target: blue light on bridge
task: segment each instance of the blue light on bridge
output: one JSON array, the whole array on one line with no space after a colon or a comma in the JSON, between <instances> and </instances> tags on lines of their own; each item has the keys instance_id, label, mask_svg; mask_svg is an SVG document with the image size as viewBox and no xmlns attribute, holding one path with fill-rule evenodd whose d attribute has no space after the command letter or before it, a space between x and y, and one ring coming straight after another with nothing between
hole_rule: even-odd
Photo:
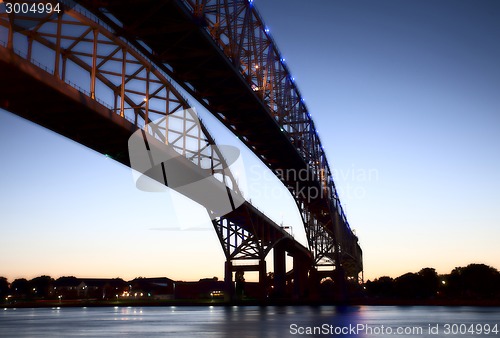
<instances>
[{"instance_id":1,"label":"blue light on bridge","mask_svg":"<svg viewBox=\"0 0 500 338\"><path fill-rule=\"evenodd\" d=\"M267 27L264 29L265 33L269 33L270 31L271 30Z\"/></svg>"}]
</instances>

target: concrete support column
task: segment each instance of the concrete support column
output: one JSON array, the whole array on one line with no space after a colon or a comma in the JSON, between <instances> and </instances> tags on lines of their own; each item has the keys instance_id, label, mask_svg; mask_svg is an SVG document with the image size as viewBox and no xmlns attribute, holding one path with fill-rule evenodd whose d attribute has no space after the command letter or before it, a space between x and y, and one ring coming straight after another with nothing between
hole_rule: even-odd
<instances>
[{"instance_id":1,"label":"concrete support column","mask_svg":"<svg viewBox=\"0 0 500 338\"><path fill-rule=\"evenodd\" d=\"M333 272L333 277L335 289L335 300L339 302L344 302L347 300L348 296L347 283L344 269L340 266L338 266Z\"/></svg>"},{"instance_id":2,"label":"concrete support column","mask_svg":"<svg viewBox=\"0 0 500 338\"><path fill-rule=\"evenodd\" d=\"M309 266L306 261L302 258L298 257L293 257L293 263L294 285L294 295L293 295L295 299L303 299L305 296L305 291L307 287L308 274L309 270Z\"/></svg>"},{"instance_id":3,"label":"concrete support column","mask_svg":"<svg viewBox=\"0 0 500 338\"><path fill-rule=\"evenodd\" d=\"M282 298L285 296L286 286L286 252L283 245L278 244L273 248L274 254L274 289L273 296L277 298Z\"/></svg>"},{"instance_id":4,"label":"concrete support column","mask_svg":"<svg viewBox=\"0 0 500 338\"><path fill-rule=\"evenodd\" d=\"M310 270L308 282L309 292L309 298L314 301L319 300L319 292L320 280L319 274L316 268L312 267Z\"/></svg>"},{"instance_id":5,"label":"concrete support column","mask_svg":"<svg viewBox=\"0 0 500 338\"><path fill-rule=\"evenodd\" d=\"M259 283L260 293L259 297L262 301L267 299L267 284L266 280L267 278L266 261L262 258L259 262Z\"/></svg>"},{"instance_id":6,"label":"concrete support column","mask_svg":"<svg viewBox=\"0 0 500 338\"><path fill-rule=\"evenodd\" d=\"M232 277L232 262L230 261L226 261L225 264L224 285L224 299L229 302L233 300L234 298L234 285Z\"/></svg>"}]
</instances>

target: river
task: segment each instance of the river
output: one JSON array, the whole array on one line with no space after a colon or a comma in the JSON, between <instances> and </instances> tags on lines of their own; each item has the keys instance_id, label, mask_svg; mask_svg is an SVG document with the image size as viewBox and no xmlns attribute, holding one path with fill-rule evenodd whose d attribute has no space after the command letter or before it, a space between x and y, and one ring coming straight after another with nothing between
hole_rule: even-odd
<instances>
[{"instance_id":1,"label":"river","mask_svg":"<svg viewBox=\"0 0 500 338\"><path fill-rule=\"evenodd\" d=\"M0 309L0 337L199 337L243 338L250 337L330 337L335 336L356 337L500 337L500 307L437 307L415 306L350 306L344 307L326 306L316 307L300 306L266 307L250 306L242 307L112 307L80 308L36 308Z\"/></svg>"}]
</instances>

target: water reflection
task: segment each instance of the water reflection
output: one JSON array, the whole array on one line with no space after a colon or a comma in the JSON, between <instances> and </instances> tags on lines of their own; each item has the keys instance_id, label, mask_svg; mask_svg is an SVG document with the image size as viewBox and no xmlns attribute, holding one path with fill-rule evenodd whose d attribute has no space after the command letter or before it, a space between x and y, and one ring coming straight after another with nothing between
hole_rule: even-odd
<instances>
[{"instance_id":1,"label":"water reflection","mask_svg":"<svg viewBox=\"0 0 500 338\"><path fill-rule=\"evenodd\" d=\"M361 306L337 307L333 306L307 307L274 306L270 307L234 307L135 307L8 309L0 310L0 336L5 337L145 337L220 337L225 338L268 337L272 338L296 336L391 337L437 337L429 331L431 327L439 326L441 337L446 323L467 324L499 324L500 308L453 307L383 307ZM409 334L397 334L397 328L420 328L422 331L414 331ZM460 337L481 337L476 333L460 334ZM307 332L316 332L316 335L308 335ZM363 328L372 330L354 330ZM382 326L386 331L381 331Z\"/></svg>"}]
</instances>

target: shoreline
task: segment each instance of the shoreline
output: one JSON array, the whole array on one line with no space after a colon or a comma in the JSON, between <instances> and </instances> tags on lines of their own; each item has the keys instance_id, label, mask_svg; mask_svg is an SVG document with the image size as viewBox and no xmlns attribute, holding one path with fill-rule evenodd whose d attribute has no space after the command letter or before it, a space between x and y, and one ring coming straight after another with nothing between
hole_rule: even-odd
<instances>
[{"instance_id":1,"label":"shoreline","mask_svg":"<svg viewBox=\"0 0 500 338\"><path fill-rule=\"evenodd\" d=\"M346 302L324 301L315 301L307 300L303 301L289 300L269 300L265 301L253 300L247 300L232 302L228 302L221 300L191 300L187 299L185 300L122 301L80 300L69 300L65 301L53 300L21 301L9 304L1 304L0 308L8 309L21 308L61 308L78 307L82 308L87 307L163 307L176 306L183 307L194 306L199 307L220 306L224 307L235 306L437 306L459 307L463 306L486 307L500 307L500 300L453 300L449 299L427 300L380 299L355 299Z\"/></svg>"}]
</instances>

